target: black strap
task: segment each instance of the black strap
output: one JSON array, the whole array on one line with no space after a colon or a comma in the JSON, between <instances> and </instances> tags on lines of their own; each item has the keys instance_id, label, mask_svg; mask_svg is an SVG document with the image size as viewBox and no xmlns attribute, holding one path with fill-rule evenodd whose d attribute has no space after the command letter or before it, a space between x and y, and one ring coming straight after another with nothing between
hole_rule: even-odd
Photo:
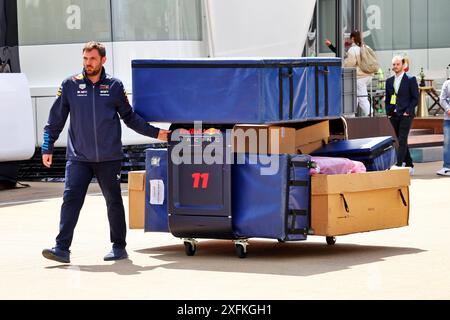
<instances>
[{"instance_id":1,"label":"black strap","mask_svg":"<svg viewBox=\"0 0 450 320\"><path fill-rule=\"evenodd\" d=\"M329 114L329 98L328 93L329 95L328 84L328 79L329 71L328 66L325 66L324 69L324 82L325 100L325 116L328 116Z\"/></svg>"},{"instance_id":2,"label":"black strap","mask_svg":"<svg viewBox=\"0 0 450 320\"><path fill-rule=\"evenodd\" d=\"M289 68L288 75L289 79L290 95L290 101L289 116L289 120L292 120L293 118L294 100L294 77L293 68Z\"/></svg>"},{"instance_id":3,"label":"black strap","mask_svg":"<svg viewBox=\"0 0 450 320\"><path fill-rule=\"evenodd\" d=\"M289 184L290 186L301 187L307 187L309 186L309 182L307 181L290 181Z\"/></svg>"},{"instance_id":4,"label":"black strap","mask_svg":"<svg viewBox=\"0 0 450 320\"><path fill-rule=\"evenodd\" d=\"M309 165L309 161L295 162L292 161L292 157L288 154L288 161L290 164L287 171L287 177L289 181L287 188L286 197L286 204L285 229L287 235L307 235L315 233L311 228L296 229L295 226L297 216L307 216L309 220L309 227L311 224L311 201L309 201L309 206L307 210L302 210L298 209L290 210L289 207L289 187L294 186L309 187L309 181L290 181L291 178L295 178L295 173L292 169L292 167L306 167ZM289 225L289 217L293 218L292 219ZM292 171L294 172L294 177L292 177ZM309 188L309 192L311 191Z\"/></svg>"},{"instance_id":5,"label":"black strap","mask_svg":"<svg viewBox=\"0 0 450 320\"><path fill-rule=\"evenodd\" d=\"M292 210L288 211L290 212L289 214L295 218L297 216L306 216L308 215L307 210Z\"/></svg>"},{"instance_id":6,"label":"black strap","mask_svg":"<svg viewBox=\"0 0 450 320\"><path fill-rule=\"evenodd\" d=\"M279 119L280 121L283 120L283 102L284 104L283 95L283 71L281 67L279 70Z\"/></svg>"},{"instance_id":7,"label":"black strap","mask_svg":"<svg viewBox=\"0 0 450 320\"><path fill-rule=\"evenodd\" d=\"M296 230L295 226L296 222L296 216L297 216L295 211L291 211L289 215L291 216L291 228L289 229L289 233L295 232Z\"/></svg>"},{"instance_id":8,"label":"black strap","mask_svg":"<svg viewBox=\"0 0 450 320\"><path fill-rule=\"evenodd\" d=\"M320 116L319 115L320 110L319 97L319 67L317 66L315 66L315 101L316 113L316 117Z\"/></svg>"},{"instance_id":9,"label":"black strap","mask_svg":"<svg viewBox=\"0 0 450 320\"><path fill-rule=\"evenodd\" d=\"M289 221L290 211L289 207L290 195L290 191L291 167L287 165L286 175L289 182L289 183L286 184L285 206L284 211L285 209L285 215L284 220L285 218L284 228L287 234L289 233ZM291 155L287 155L288 163L291 162Z\"/></svg>"},{"instance_id":10,"label":"black strap","mask_svg":"<svg viewBox=\"0 0 450 320\"><path fill-rule=\"evenodd\" d=\"M308 161L291 161L291 166L297 168L309 168L310 166L310 162Z\"/></svg>"},{"instance_id":11,"label":"black strap","mask_svg":"<svg viewBox=\"0 0 450 320\"><path fill-rule=\"evenodd\" d=\"M405 198L401 189L398 190L399 192L404 206L406 207L408 206Z\"/></svg>"},{"instance_id":12,"label":"black strap","mask_svg":"<svg viewBox=\"0 0 450 320\"><path fill-rule=\"evenodd\" d=\"M344 206L347 213L349 213L349 207L345 197L344 194L340 194L340 195L344 202Z\"/></svg>"},{"instance_id":13,"label":"black strap","mask_svg":"<svg viewBox=\"0 0 450 320\"><path fill-rule=\"evenodd\" d=\"M293 229L289 230L289 234L292 235L313 235L313 230L305 228L301 229Z\"/></svg>"}]
</instances>

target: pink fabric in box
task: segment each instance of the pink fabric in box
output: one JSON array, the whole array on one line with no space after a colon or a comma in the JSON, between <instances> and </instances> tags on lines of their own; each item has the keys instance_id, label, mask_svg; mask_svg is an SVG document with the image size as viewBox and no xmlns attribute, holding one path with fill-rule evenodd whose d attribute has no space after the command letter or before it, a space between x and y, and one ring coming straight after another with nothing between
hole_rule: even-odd
<instances>
[{"instance_id":1,"label":"pink fabric in box","mask_svg":"<svg viewBox=\"0 0 450 320\"><path fill-rule=\"evenodd\" d=\"M339 174L358 173L362 173L366 172L366 167L362 162L356 161L351 160L346 158L322 157L312 157L311 160L316 163L317 167L316 169L312 169L311 174Z\"/></svg>"}]
</instances>

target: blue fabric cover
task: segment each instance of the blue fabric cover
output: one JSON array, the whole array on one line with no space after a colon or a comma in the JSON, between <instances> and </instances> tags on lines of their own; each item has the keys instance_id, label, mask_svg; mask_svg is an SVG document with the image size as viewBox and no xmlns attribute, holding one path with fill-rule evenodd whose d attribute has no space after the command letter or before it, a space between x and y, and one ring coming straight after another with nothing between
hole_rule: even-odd
<instances>
[{"instance_id":1,"label":"blue fabric cover","mask_svg":"<svg viewBox=\"0 0 450 320\"><path fill-rule=\"evenodd\" d=\"M390 169L391 167L397 163L397 156L396 151L394 147L392 147L384 152L384 153L377 157L372 159L364 159L358 160L365 164L367 171L382 171Z\"/></svg>"},{"instance_id":2,"label":"blue fabric cover","mask_svg":"<svg viewBox=\"0 0 450 320\"><path fill-rule=\"evenodd\" d=\"M396 152L394 146L394 139L388 135L383 137L379 137L360 139L345 140L333 142L312 153L315 156L340 157L347 158L353 160L360 161L364 163L368 171L381 171L389 169L396 163Z\"/></svg>"},{"instance_id":3,"label":"blue fabric cover","mask_svg":"<svg viewBox=\"0 0 450 320\"><path fill-rule=\"evenodd\" d=\"M246 123L255 124L288 120L307 120L328 117L339 117L341 113L341 60L337 58L300 58L298 59L276 59L228 60L206 59L180 60L133 60L132 65L133 95L133 107L145 120L155 122L183 123L197 121L222 124ZM328 77L328 115L325 111L325 77ZM316 113L316 83L318 84L319 114ZM292 90L292 118L290 118L291 92ZM280 118L280 102L283 106ZM289 81L291 72L293 83ZM316 72L316 65L320 72Z\"/></svg>"},{"instance_id":4,"label":"blue fabric cover","mask_svg":"<svg viewBox=\"0 0 450 320\"><path fill-rule=\"evenodd\" d=\"M169 232L167 203L168 191L167 193L168 187L167 185L168 181L168 153L167 149L146 149L146 184L145 207L145 232ZM164 201L163 205L154 205L150 204L150 180L162 180L164 183Z\"/></svg>"},{"instance_id":5,"label":"blue fabric cover","mask_svg":"<svg viewBox=\"0 0 450 320\"><path fill-rule=\"evenodd\" d=\"M289 164L290 155L279 155L279 169L276 175L261 175L260 169L267 166L260 163L267 163L266 159L256 164L249 164L249 155L245 155L247 164L234 165L232 170L233 216L233 228L237 237L248 238L254 237L287 240L306 240L306 235L295 235L289 234L286 228L292 224L292 217L287 215L287 208L292 209L309 211L310 191L310 181L309 168L291 168ZM309 227L309 215L295 217L295 228L304 229ZM289 186L288 171L292 179L308 181L306 186ZM309 161L309 156L294 156L293 161Z\"/></svg>"}]
</instances>

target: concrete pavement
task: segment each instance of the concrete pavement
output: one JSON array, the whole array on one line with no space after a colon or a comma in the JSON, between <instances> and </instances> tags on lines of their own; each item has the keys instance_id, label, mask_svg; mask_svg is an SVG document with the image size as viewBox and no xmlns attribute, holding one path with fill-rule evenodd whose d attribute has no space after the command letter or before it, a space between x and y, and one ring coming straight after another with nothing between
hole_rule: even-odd
<instances>
[{"instance_id":1,"label":"concrete pavement","mask_svg":"<svg viewBox=\"0 0 450 320\"><path fill-rule=\"evenodd\" d=\"M338 237L336 246L328 247L323 237L309 237L307 241L281 244L272 240L250 240L248 259L237 259L231 241L201 240L195 257L186 257L182 242L169 234L145 233L141 230L130 230L127 238L130 259L113 263L103 261L103 257L110 249L108 225L105 204L96 184L91 186L75 234L70 265L60 265L41 257L42 248L53 246L58 227L59 208L61 204L62 184L35 183L28 189L0 192L0 299L168 299L172 300L195 299L374 299L450 299L450 178L440 178L434 173L443 163L436 162L417 165L411 188L412 204L409 227ZM129 200L124 192L124 202Z\"/></svg>"}]
</instances>

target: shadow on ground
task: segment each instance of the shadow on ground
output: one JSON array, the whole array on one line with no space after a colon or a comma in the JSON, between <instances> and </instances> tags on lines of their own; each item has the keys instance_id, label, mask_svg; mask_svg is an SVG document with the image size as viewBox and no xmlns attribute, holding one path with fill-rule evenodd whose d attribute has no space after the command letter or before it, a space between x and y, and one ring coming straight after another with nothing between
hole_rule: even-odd
<instances>
[{"instance_id":1,"label":"shadow on ground","mask_svg":"<svg viewBox=\"0 0 450 320\"><path fill-rule=\"evenodd\" d=\"M135 252L148 255L152 258L166 262L162 267L170 269L227 272L297 276L309 276L348 269L354 266L377 262L389 257L422 253L424 250L413 248L356 245L352 244L337 244L331 247L325 244L300 242L292 243L279 243L271 241L252 240L248 249L248 255L246 259L240 259L236 256L233 244L229 241L220 241L214 240L200 242L195 256L189 257L185 255L183 245L176 245L144 249Z\"/></svg>"},{"instance_id":2,"label":"shadow on ground","mask_svg":"<svg viewBox=\"0 0 450 320\"><path fill-rule=\"evenodd\" d=\"M125 276L130 275L137 275L143 272L152 270L160 266L143 266L135 265L131 259L124 260L118 261L110 265L70 265L72 264L47 267L45 269L65 269L69 271L78 271L96 273L114 273Z\"/></svg>"}]
</instances>

